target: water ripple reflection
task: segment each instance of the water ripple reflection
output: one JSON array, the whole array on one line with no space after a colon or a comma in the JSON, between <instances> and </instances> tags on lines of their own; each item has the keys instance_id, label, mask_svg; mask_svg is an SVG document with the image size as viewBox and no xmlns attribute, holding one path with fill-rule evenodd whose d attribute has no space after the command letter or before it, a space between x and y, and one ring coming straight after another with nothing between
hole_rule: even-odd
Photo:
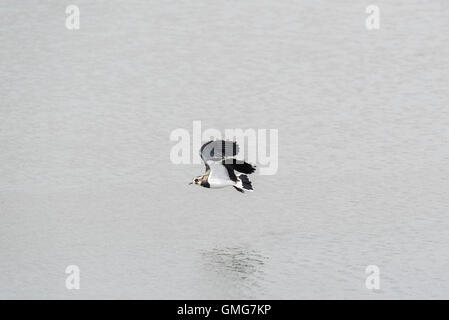
<instances>
[{"instance_id":1,"label":"water ripple reflection","mask_svg":"<svg viewBox=\"0 0 449 320\"><path fill-rule=\"evenodd\" d=\"M229 291L234 291L239 294L250 297L255 289L260 293L264 279L264 266L269 258L257 251L243 247L226 247L224 248L213 248L209 250L205 250L201 252L203 264L207 272L213 273L215 285L231 294Z\"/></svg>"}]
</instances>

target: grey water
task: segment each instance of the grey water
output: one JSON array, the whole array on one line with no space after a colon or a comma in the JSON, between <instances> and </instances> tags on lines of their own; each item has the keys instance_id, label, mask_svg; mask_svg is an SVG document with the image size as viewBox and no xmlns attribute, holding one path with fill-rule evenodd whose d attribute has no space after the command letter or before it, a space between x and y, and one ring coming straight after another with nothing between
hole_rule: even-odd
<instances>
[{"instance_id":1,"label":"grey water","mask_svg":"<svg viewBox=\"0 0 449 320\"><path fill-rule=\"evenodd\" d=\"M80 10L80 30L66 29L66 2L0 0L0 299L52 299L265 299L420 299L449 297L449 3L444 0L375 0L380 9L380 30L366 30L366 8L372 1L341 0L153 1L75 1ZM279 129L279 167L276 175L252 175L255 192L243 195L232 189L209 190L187 185L193 177L203 173L203 164L175 165L170 160L170 133L177 128L191 129L194 120L201 120L203 128ZM377 265L380 271L380 289L371 291L365 286L367 265ZM80 270L80 290L67 290L65 268L76 264Z\"/></svg>"}]
</instances>

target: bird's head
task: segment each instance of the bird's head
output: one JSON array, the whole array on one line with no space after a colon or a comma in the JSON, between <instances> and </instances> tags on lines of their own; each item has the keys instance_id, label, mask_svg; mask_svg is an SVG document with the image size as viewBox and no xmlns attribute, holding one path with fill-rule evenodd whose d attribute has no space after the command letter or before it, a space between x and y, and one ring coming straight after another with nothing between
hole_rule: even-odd
<instances>
[{"instance_id":1,"label":"bird's head","mask_svg":"<svg viewBox=\"0 0 449 320\"><path fill-rule=\"evenodd\" d=\"M197 176L199 177L196 177L192 180L193 181L188 184L190 185L192 184L201 185L202 177L203 176Z\"/></svg>"}]
</instances>

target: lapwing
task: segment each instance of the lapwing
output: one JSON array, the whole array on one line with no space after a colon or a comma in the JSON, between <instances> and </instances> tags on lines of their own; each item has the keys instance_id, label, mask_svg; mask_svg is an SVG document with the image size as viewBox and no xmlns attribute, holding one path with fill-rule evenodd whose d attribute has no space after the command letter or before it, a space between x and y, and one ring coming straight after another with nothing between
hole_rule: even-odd
<instances>
[{"instance_id":1,"label":"lapwing","mask_svg":"<svg viewBox=\"0 0 449 320\"><path fill-rule=\"evenodd\" d=\"M256 167L244 161L235 159L235 157L239 151L239 147L237 143L232 141L218 140L206 142L200 149L200 156L205 163L206 171L204 175L194 178L190 184L193 184L207 188L223 188L228 186L232 186L238 191L242 193L246 191L253 191L252 185L246 174L250 174L254 172ZM236 175L235 171L243 173Z\"/></svg>"}]
</instances>

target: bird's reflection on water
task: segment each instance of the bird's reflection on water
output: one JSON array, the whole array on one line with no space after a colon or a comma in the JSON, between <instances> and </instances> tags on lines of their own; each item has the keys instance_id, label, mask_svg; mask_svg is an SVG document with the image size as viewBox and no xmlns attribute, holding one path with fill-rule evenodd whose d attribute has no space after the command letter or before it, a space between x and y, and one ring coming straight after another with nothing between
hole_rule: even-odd
<instances>
[{"instance_id":1,"label":"bird's reflection on water","mask_svg":"<svg viewBox=\"0 0 449 320\"><path fill-rule=\"evenodd\" d=\"M254 250L242 247L227 247L225 248L214 248L209 250L205 250L201 252L203 264L207 271L214 273L215 283L222 283L223 286L228 286L234 288L231 290L241 290L245 291L249 294L252 290L259 290L264 277L263 267L269 258Z\"/></svg>"}]
</instances>

